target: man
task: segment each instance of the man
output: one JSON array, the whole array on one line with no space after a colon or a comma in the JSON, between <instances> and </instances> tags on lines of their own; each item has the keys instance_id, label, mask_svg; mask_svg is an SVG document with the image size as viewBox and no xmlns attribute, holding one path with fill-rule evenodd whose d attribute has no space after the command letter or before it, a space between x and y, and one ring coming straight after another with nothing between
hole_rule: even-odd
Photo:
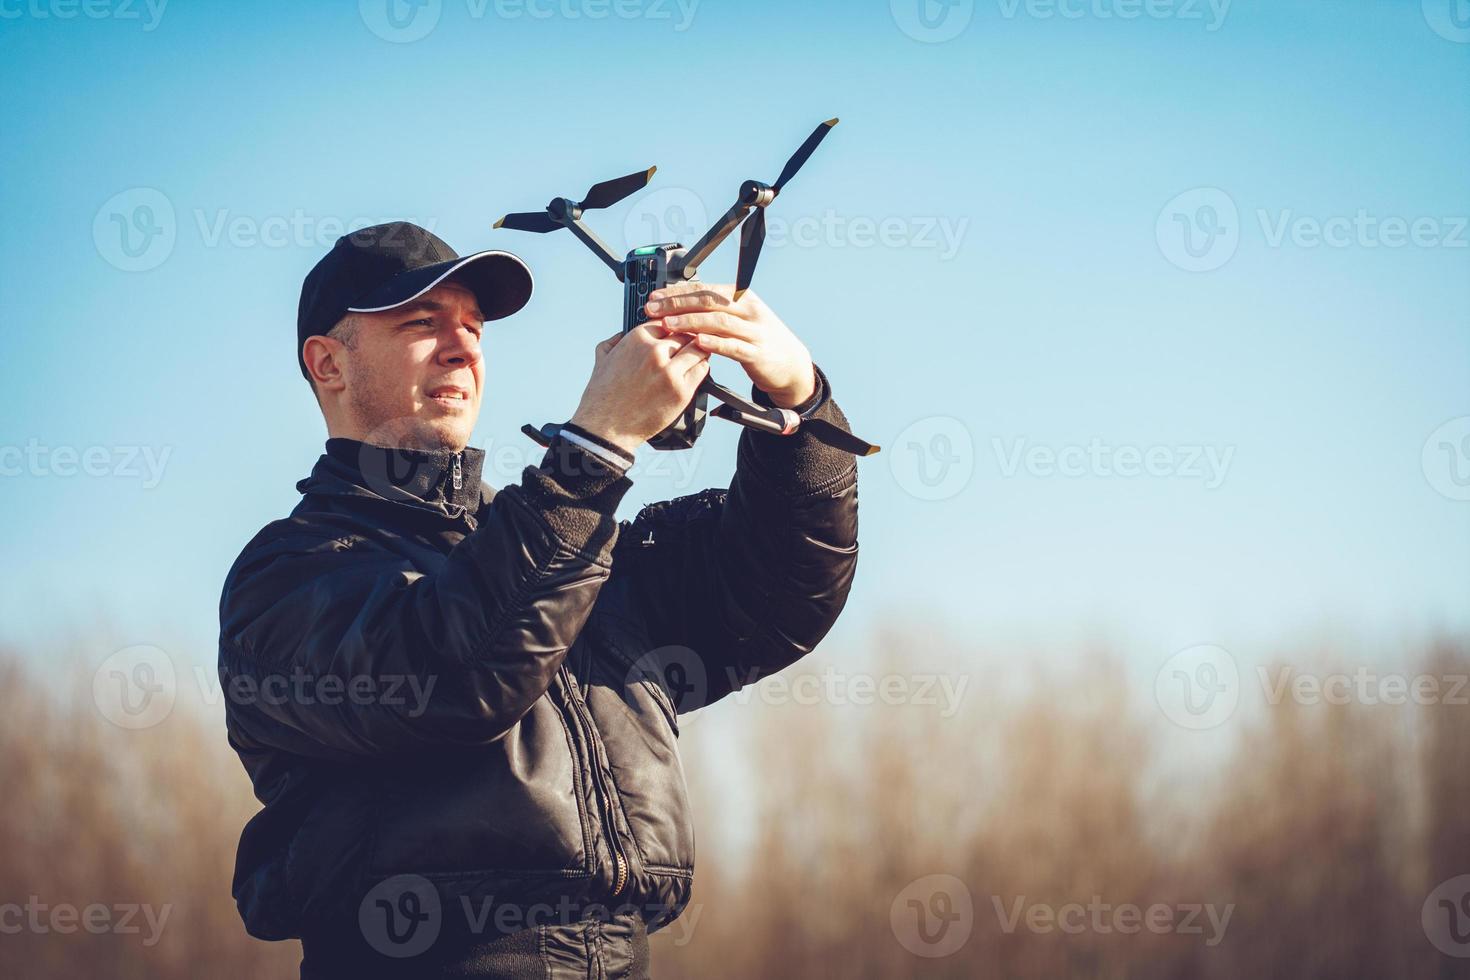
<instances>
[{"instance_id":1,"label":"man","mask_svg":"<svg viewBox=\"0 0 1470 980\"><path fill-rule=\"evenodd\" d=\"M302 976L647 976L647 933L671 922L690 900L695 842L676 743L679 713L706 705L810 653L843 608L857 559L855 459L806 435L742 431L732 485L648 506L630 523L614 519L638 447L681 415L717 352L742 364L757 400L847 425L806 348L751 291L735 302L731 287L684 283L651 295L648 324L597 344L593 371L569 424L519 482L495 492L480 483L484 451L467 447L483 398L482 323L512 315L530 299L532 277L517 257L493 250L461 258L428 231L400 221L344 236L305 279L298 317L298 364L320 403L329 438L290 516L267 525L244 548L222 588L219 660L230 737L264 806L241 835L233 892L249 933L262 939L303 939Z\"/></svg>"}]
</instances>

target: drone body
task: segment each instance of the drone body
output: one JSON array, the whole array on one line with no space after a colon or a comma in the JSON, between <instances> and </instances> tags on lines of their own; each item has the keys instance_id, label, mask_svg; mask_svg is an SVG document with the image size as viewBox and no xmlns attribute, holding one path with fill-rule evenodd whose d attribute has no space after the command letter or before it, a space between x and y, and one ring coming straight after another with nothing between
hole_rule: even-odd
<instances>
[{"instance_id":1,"label":"drone body","mask_svg":"<svg viewBox=\"0 0 1470 980\"><path fill-rule=\"evenodd\" d=\"M622 332L626 334L649 319L646 310L649 294L673 281L685 279L681 274L676 279L672 272L686 252L679 242L638 247L629 252L623 263L624 309ZM708 392L702 384L681 416L648 442L654 449L679 449L691 447L700 435L707 415Z\"/></svg>"},{"instance_id":2,"label":"drone body","mask_svg":"<svg viewBox=\"0 0 1470 980\"><path fill-rule=\"evenodd\" d=\"M623 334L646 322L647 295L669 283L696 279L698 267L738 226L743 230L735 295L736 300L749 288L765 237L765 210L838 121L835 117L819 125L787 163L774 185L750 179L742 184L736 203L689 249L676 242L636 247L621 261L582 219L584 211L610 207L648 184L656 167L593 185L581 202L557 197L543 211L507 214L494 225L539 234L566 227L610 268L624 285ZM648 442L653 448L662 450L690 448L696 442L708 414L759 430L787 436L804 427L822 441L858 456L876 453L879 448L822 419L803 420L792 410L757 405L707 375L683 414ZM545 446L560 427L550 423L538 429L524 425L521 431ZM724 403L707 412L707 397L712 395Z\"/></svg>"}]
</instances>

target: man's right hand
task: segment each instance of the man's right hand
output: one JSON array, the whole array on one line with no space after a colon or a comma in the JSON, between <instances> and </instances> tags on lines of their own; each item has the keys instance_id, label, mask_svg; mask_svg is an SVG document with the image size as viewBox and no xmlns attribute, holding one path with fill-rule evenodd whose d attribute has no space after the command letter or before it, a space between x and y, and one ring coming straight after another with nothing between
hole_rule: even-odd
<instances>
[{"instance_id":1,"label":"man's right hand","mask_svg":"<svg viewBox=\"0 0 1470 980\"><path fill-rule=\"evenodd\" d=\"M649 321L624 334L620 331L596 345L594 370L571 422L609 441L630 453L674 422L689 403L708 372L710 352L701 350L692 338L685 344L678 335L664 336L660 321Z\"/></svg>"}]
</instances>

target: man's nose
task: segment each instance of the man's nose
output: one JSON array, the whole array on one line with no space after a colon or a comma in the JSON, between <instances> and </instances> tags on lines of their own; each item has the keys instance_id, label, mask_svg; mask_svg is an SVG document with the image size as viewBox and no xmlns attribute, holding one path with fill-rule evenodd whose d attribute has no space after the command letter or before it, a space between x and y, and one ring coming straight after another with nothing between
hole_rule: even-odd
<instances>
[{"instance_id":1,"label":"man's nose","mask_svg":"<svg viewBox=\"0 0 1470 980\"><path fill-rule=\"evenodd\" d=\"M459 327L441 341L439 353L439 361L446 366L473 366L481 360L481 351L479 339L473 331L467 327Z\"/></svg>"}]
</instances>

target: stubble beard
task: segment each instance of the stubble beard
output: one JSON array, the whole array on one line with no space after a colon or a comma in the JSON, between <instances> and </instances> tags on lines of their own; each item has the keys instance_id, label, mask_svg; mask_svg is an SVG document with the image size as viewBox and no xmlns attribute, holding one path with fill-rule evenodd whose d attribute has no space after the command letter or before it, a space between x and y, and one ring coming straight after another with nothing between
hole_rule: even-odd
<instances>
[{"instance_id":1,"label":"stubble beard","mask_svg":"<svg viewBox=\"0 0 1470 980\"><path fill-rule=\"evenodd\" d=\"M460 452L467 445L468 433L462 432L460 420L449 417L430 419L400 414L401 409L393 404L381 379L373 370L360 367L356 383L348 391L348 412L359 431L367 433L362 441L370 444L420 450Z\"/></svg>"}]
</instances>

